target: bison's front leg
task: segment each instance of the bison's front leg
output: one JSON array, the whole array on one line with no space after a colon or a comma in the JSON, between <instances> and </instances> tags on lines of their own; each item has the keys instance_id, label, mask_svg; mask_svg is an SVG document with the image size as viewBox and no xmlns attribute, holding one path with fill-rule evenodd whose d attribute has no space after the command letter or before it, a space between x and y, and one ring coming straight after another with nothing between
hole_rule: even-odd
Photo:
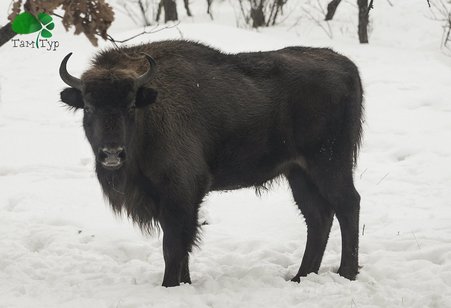
<instances>
[{"instance_id":1,"label":"bison's front leg","mask_svg":"<svg viewBox=\"0 0 451 308\"><path fill-rule=\"evenodd\" d=\"M165 271L162 285L166 287L178 286L181 283L191 283L189 269L189 253L195 240L198 226L197 219L197 206L180 205L176 203L174 204L166 204L162 206L162 213L160 217L160 222L163 232L163 252L165 264Z\"/></svg>"}]
</instances>

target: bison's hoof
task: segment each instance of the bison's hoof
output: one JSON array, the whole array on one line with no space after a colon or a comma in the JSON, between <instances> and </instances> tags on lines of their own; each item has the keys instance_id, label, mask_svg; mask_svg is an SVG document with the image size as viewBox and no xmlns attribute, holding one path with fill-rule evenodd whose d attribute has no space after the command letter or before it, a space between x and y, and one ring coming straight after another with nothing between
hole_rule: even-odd
<instances>
[{"instance_id":1,"label":"bison's hoof","mask_svg":"<svg viewBox=\"0 0 451 308\"><path fill-rule=\"evenodd\" d=\"M181 283L191 284L192 283L190 277L186 277L181 279Z\"/></svg>"},{"instance_id":2,"label":"bison's hoof","mask_svg":"<svg viewBox=\"0 0 451 308\"><path fill-rule=\"evenodd\" d=\"M338 274L341 276L350 280L355 280L358 273L358 269L354 268L350 268L340 267L338 271Z\"/></svg>"},{"instance_id":3,"label":"bison's hoof","mask_svg":"<svg viewBox=\"0 0 451 308\"><path fill-rule=\"evenodd\" d=\"M178 282L167 282L163 281L162 286L165 287L171 287L180 286L180 283Z\"/></svg>"}]
</instances>

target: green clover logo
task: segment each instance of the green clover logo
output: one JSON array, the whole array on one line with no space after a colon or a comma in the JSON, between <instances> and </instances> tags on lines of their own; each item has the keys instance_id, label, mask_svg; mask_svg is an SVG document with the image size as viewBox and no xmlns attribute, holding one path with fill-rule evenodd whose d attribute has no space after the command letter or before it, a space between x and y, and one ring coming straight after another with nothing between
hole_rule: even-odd
<instances>
[{"instance_id":1,"label":"green clover logo","mask_svg":"<svg viewBox=\"0 0 451 308\"><path fill-rule=\"evenodd\" d=\"M36 47L39 48L38 42L39 40L39 36L46 38L52 37L51 29L52 30L54 29L55 25L51 16L45 13L39 13L37 17L28 12L24 12L18 15L17 15L12 24L12 30L18 34L28 34L33 33L39 31L38 35L36 39Z\"/></svg>"}]
</instances>

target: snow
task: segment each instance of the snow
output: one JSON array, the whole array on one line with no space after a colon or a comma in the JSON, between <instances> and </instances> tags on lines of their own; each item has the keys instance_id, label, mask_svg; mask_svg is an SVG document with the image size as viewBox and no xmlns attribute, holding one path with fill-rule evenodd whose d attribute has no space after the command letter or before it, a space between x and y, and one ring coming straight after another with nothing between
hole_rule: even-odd
<instances>
[{"instance_id":1,"label":"snow","mask_svg":"<svg viewBox=\"0 0 451 308\"><path fill-rule=\"evenodd\" d=\"M192 284L167 289L160 286L163 274L163 261L160 235L145 236L126 219L114 216L104 201L93 170L93 157L81 127L81 114L67 111L59 101L59 91L65 86L56 73L62 57L70 51L74 52L68 70L75 75L81 74L96 50L85 38L66 34L58 24L53 37L62 45L55 51L14 48L9 43L0 49L0 307L348 307L451 307L451 213L449 197L451 182L451 124L449 89L451 83L451 60L440 48L441 31L439 24L429 19L426 1L402 0L390 7L385 1L375 3L370 44L365 46L356 44L353 19L344 13L355 8L342 6L337 11L334 39L330 39L317 27L303 21L299 27L291 27L296 18L279 27L256 31L235 28L233 11L223 2L225 15L213 24L203 17L185 20L177 27L139 38L133 42L181 37L202 41L228 52L274 49L291 45L328 46L348 56L359 66L364 83L366 116L364 142L355 176L356 185L362 197L361 212L360 261L362 268L356 281L351 282L335 274L340 261L341 246L339 228L335 220L319 275L311 274L298 284L288 280L297 273L306 240L306 229L285 182L258 198L252 189L210 194L201 210L209 223L202 229L202 241L191 257ZM124 20L114 30L113 35L122 38L138 31L127 26L130 21ZM220 16L221 8L219 3L213 10ZM7 8L3 3L1 13Z\"/></svg>"}]
</instances>

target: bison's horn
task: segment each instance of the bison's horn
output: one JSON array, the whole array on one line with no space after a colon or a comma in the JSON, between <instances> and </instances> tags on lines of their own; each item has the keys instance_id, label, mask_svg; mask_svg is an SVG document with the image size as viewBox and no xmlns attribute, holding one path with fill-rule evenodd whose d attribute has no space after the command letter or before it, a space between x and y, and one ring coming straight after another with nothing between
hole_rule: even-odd
<instances>
[{"instance_id":1,"label":"bison's horn","mask_svg":"<svg viewBox=\"0 0 451 308\"><path fill-rule=\"evenodd\" d=\"M67 70L67 63L72 54L72 52L68 54L67 54L63 60L62 60L59 71L60 76L65 83L70 86L77 89L81 89L81 80L69 74Z\"/></svg>"},{"instance_id":2,"label":"bison's horn","mask_svg":"<svg viewBox=\"0 0 451 308\"><path fill-rule=\"evenodd\" d=\"M156 62L150 55L143 53L142 53L146 58L150 66L146 73L145 73L137 78L136 83L138 87L140 87L149 82L154 78L156 71L157 66Z\"/></svg>"}]
</instances>

